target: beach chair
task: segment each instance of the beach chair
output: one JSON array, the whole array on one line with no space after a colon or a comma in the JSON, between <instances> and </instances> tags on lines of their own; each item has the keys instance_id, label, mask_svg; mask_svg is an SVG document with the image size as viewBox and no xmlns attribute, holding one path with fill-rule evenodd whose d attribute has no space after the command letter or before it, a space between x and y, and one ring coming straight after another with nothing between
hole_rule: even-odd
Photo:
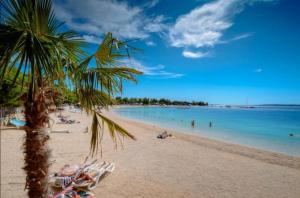
<instances>
[{"instance_id":1,"label":"beach chair","mask_svg":"<svg viewBox=\"0 0 300 198\"><path fill-rule=\"evenodd\" d=\"M72 182L74 178L75 177L69 176L58 176L55 174L49 176L49 182L50 186L54 187L55 188L60 188L64 189L72 184Z\"/></svg>"},{"instance_id":2,"label":"beach chair","mask_svg":"<svg viewBox=\"0 0 300 198\"><path fill-rule=\"evenodd\" d=\"M79 123L81 122L76 122L76 120L73 120L67 119L64 117L60 117L59 122L56 123L59 124L70 124Z\"/></svg>"},{"instance_id":3,"label":"beach chair","mask_svg":"<svg viewBox=\"0 0 300 198\"><path fill-rule=\"evenodd\" d=\"M91 190L97 186L97 184L99 184L102 179L103 178L108 174L114 171L115 167L115 164L113 163L107 163L105 162L99 165L98 164L93 166L87 167L84 171L85 174L90 176L90 177L94 180L90 181L84 179L80 179L73 181L73 186L78 188L82 188L86 189Z\"/></svg>"},{"instance_id":4,"label":"beach chair","mask_svg":"<svg viewBox=\"0 0 300 198\"><path fill-rule=\"evenodd\" d=\"M48 132L53 133L69 133L71 132L67 129L61 129L59 130L51 130Z\"/></svg>"},{"instance_id":5,"label":"beach chair","mask_svg":"<svg viewBox=\"0 0 300 198\"><path fill-rule=\"evenodd\" d=\"M61 188L63 189L71 185L73 180L82 172L88 167L94 165L97 160L92 161L91 163L87 163L87 157L82 165L65 165L59 172L53 173L49 175L49 183L51 187L57 188Z\"/></svg>"}]
</instances>

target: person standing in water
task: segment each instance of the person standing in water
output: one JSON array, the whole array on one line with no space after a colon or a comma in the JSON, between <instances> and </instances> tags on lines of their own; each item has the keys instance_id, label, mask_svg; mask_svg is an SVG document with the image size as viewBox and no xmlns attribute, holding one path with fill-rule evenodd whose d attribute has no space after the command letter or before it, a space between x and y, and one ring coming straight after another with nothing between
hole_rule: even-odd
<instances>
[{"instance_id":1,"label":"person standing in water","mask_svg":"<svg viewBox=\"0 0 300 198\"><path fill-rule=\"evenodd\" d=\"M194 129L195 126L195 120L192 120L191 125Z\"/></svg>"},{"instance_id":2,"label":"person standing in water","mask_svg":"<svg viewBox=\"0 0 300 198\"><path fill-rule=\"evenodd\" d=\"M209 127L212 127L212 122L210 120L209 125Z\"/></svg>"}]
</instances>

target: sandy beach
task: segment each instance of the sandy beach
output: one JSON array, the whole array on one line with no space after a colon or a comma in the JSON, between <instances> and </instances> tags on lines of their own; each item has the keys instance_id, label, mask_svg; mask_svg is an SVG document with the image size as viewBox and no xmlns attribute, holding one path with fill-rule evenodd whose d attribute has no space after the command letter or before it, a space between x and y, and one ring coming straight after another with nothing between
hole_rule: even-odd
<instances>
[{"instance_id":1,"label":"sandy beach","mask_svg":"<svg viewBox=\"0 0 300 198\"><path fill-rule=\"evenodd\" d=\"M230 144L169 130L176 137L162 140L156 138L157 134L166 129L160 127L122 118L111 112L105 112L105 114L116 121L136 136L137 141L125 140L116 150L107 133L104 138L102 159L100 153L95 157L100 161L104 160L117 164L114 172L103 180L94 190L96 197L118 198L125 197L187 197L240 198L245 197L296 198L300 197L300 158L255 149L237 145ZM68 129L72 133L50 133L49 146L52 150L52 160L51 172L58 170L65 164L80 163L89 155L89 147L90 133L84 133L86 127L90 126L91 118L84 113L74 113L64 112L64 116L69 114L70 118L81 122L74 124L55 124L52 129ZM25 175L22 169L23 162L22 145L24 134L22 130L10 130L1 130L1 197L27 197L24 188ZM56 119L54 114L50 115Z\"/></svg>"}]
</instances>

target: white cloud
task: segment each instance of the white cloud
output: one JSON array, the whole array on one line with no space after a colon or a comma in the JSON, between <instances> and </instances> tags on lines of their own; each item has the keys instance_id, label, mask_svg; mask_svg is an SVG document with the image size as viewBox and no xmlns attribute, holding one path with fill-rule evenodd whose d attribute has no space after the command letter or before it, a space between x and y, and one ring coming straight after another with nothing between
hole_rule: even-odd
<instances>
[{"instance_id":1,"label":"white cloud","mask_svg":"<svg viewBox=\"0 0 300 198\"><path fill-rule=\"evenodd\" d=\"M144 64L137 60L133 58L129 59L131 60L125 60L124 63L126 66L137 69L138 70L143 72L144 74L144 75L153 77L158 78L164 79L169 78L179 78L183 76L184 76L184 74L169 72L165 70L165 66L161 64L157 64L159 65L153 67L147 66L144 65Z\"/></svg>"},{"instance_id":2,"label":"white cloud","mask_svg":"<svg viewBox=\"0 0 300 198\"><path fill-rule=\"evenodd\" d=\"M151 46L155 46L156 44L152 41L146 41L146 43L145 41L146 45Z\"/></svg>"},{"instance_id":3,"label":"white cloud","mask_svg":"<svg viewBox=\"0 0 300 198\"><path fill-rule=\"evenodd\" d=\"M183 56L187 58L200 58L204 57L208 55L208 52L205 52L205 53L198 51L200 52L194 52L186 50L183 51Z\"/></svg>"},{"instance_id":4,"label":"white cloud","mask_svg":"<svg viewBox=\"0 0 300 198\"><path fill-rule=\"evenodd\" d=\"M160 0L148 0L146 4L145 3L145 7L150 8L154 7L158 4Z\"/></svg>"},{"instance_id":5,"label":"white cloud","mask_svg":"<svg viewBox=\"0 0 300 198\"><path fill-rule=\"evenodd\" d=\"M102 39L99 37L98 37L91 35L83 35L82 38L87 42L97 44L99 45L101 43Z\"/></svg>"},{"instance_id":6,"label":"white cloud","mask_svg":"<svg viewBox=\"0 0 300 198\"><path fill-rule=\"evenodd\" d=\"M169 36L172 46L177 47L211 47L218 43L222 35L225 30L232 26L231 20L234 15L241 11L242 2L238 0L220 0L208 3L207 3L200 7L197 7L187 14L180 16L177 20L175 24L170 31Z\"/></svg>"},{"instance_id":7,"label":"white cloud","mask_svg":"<svg viewBox=\"0 0 300 198\"><path fill-rule=\"evenodd\" d=\"M231 42L241 40L249 37L252 36L252 33L243 33L245 34L241 34L227 40L221 40L217 43L220 44L227 44Z\"/></svg>"},{"instance_id":8,"label":"white cloud","mask_svg":"<svg viewBox=\"0 0 300 198\"><path fill-rule=\"evenodd\" d=\"M147 24L145 24L144 30L146 30L148 32L154 32L159 33L167 29L169 27L166 25L162 23L167 19L162 15L159 15L154 18L153 18L151 22Z\"/></svg>"},{"instance_id":9,"label":"white cloud","mask_svg":"<svg viewBox=\"0 0 300 198\"><path fill-rule=\"evenodd\" d=\"M54 0L54 8L57 16L60 20L65 21L67 26L82 33L84 38L91 43L97 43L101 40L100 36L107 32L112 32L117 37L121 39L144 39L147 45L152 46L154 44L151 40L151 36L154 32L164 39L168 38L172 47L180 47L187 49L199 50L199 48L205 49L213 47L218 44L225 43L246 38L252 34L247 34L239 35L226 41L222 41L222 37L225 31L233 25L233 17L237 14L242 11L246 4L253 4L259 2L269 2L278 0L221 0L209 1L203 0L203 5L195 8L189 12L177 18L176 22L172 26L165 22L171 18L153 13L151 16L147 16L145 10L157 6L159 0L150 0L142 5L134 6L125 0L121 1L117 0L66 0L62 1L58 0Z\"/></svg>"},{"instance_id":10,"label":"white cloud","mask_svg":"<svg viewBox=\"0 0 300 198\"><path fill-rule=\"evenodd\" d=\"M253 71L256 73L260 73L264 70L260 69L262 68L258 68Z\"/></svg>"},{"instance_id":11,"label":"white cloud","mask_svg":"<svg viewBox=\"0 0 300 198\"><path fill-rule=\"evenodd\" d=\"M248 0L249 4L252 4L262 2L262 3L267 2L267 3L272 2L276 2L280 0Z\"/></svg>"},{"instance_id":12,"label":"white cloud","mask_svg":"<svg viewBox=\"0 0 300 198\"><path fill-rule=\"evenodd\" d=\"M54 3L54 7L57 16L60 20L65 21L68 26L87 35L91 42L96 41L90 38L102 35L107 32L112 32L117 37L131 39L137 38L144 39L150 36L151 33L163 31L166 27L163 23L165 19L163 15L148 17L144 14L142 7L134 6L130 6L126 1L108 0L88 0L84 1L80 0L70 0L60 1L56 0ZM159 1L153 1L151 5L154 6Z\"/></svg>"},{"instance_id":13,"label":"white cloud","mask_svg":"<svg viewBox=\"0 0 300 198\"><path fill-rule=\"evenodd\" d=\"M253 34L249 33L244 33L246 34L242 34L235 37L230 40L233 41L244 39L249 37Z\"/></svg>"},{"instance_id":14,"label":"white cloud","mask_svg":"<svg viewBox=\"0 0 300 198\"><path fill-rule=\"evenodd\" d=\"M252 35L248 33L240 35L226 41L222 41L221 39L225 31L233 25L233 17L244 9L245 5L253 4L257 2L270 2L275 0L217 0L205 3L201 6L195 8L188 13L181 16L177 18L176 22L171 28L168 35L169 39L171 45L175 47L190 48L211 48L218 44L223 44L242 39L244 39ZM184 50L183 55L190 58L193 57L201 56L201 54L198 55L194 53L188 53Z\"/></svg>"}]
</instances>

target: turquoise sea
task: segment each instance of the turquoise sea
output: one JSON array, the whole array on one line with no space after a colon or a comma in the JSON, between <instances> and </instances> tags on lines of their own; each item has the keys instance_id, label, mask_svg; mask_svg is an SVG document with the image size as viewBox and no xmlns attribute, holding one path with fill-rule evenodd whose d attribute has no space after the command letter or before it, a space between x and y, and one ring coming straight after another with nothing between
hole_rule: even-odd
<instances>
[{"instance_id":1,"label":"turquoise sea","mask_svg":"<svg viewBox=\"0 0 300 198\"><path fill-rule=\"evenodd\" d=\"M295 156L300 156L300 106L255 106L255 108L247 108L233 107L229 108L217 107L180 107L143 106L139 107L123 107L114 109L114 111L122 116L149 123L160 125L160 126L190 133L195 133L201 136L224 141L261 149L273 151ZM195 126L191 127L191 120L195 120ZM213 125L209 128L209 122Z\"/></svg>"}]
</instances>

